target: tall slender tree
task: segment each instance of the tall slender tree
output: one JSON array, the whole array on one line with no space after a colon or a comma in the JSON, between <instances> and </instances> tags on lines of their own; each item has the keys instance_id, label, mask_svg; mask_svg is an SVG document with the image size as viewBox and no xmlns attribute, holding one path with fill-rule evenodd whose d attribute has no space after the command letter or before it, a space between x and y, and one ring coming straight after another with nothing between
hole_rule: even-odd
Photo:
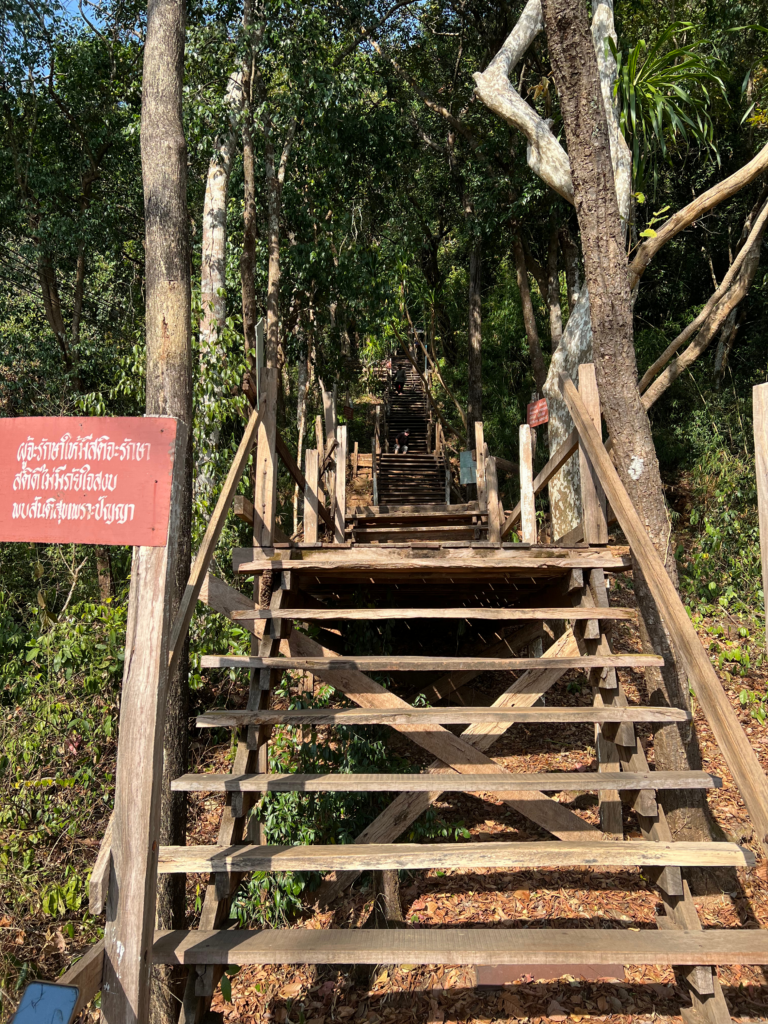
<instances>
[{"instance_id":1,"label":"tall slender tree","mask_svg":"<svg viewBox=\"0 0 768 1024\"><path fill-rule=\"evenodd\" d=\"M182 96L185 38L185 0L150 0L148 7L142 95L141 150L145 207L147 415L175 416L186 424L188 438L192 437L192 373L190 253L187 208L187 152L182 119ZM186 647L170 682L165 727L160 843L184 846L186 839L186 802L183 794L171 792L170 781L186 771L188 751L188 663ZM185 455L182 528L168 542L176 545L176 585L170 620L174 620L189 574L191 539L192 455L190 441ZM160 928L182 928L185 916L185 886L183 876L161 876L158 880L157 921ZM176 977L166 968L153 974L152 1003L152 1024L169 1024L177 1018Z\"/></svg>"}]
</instances>

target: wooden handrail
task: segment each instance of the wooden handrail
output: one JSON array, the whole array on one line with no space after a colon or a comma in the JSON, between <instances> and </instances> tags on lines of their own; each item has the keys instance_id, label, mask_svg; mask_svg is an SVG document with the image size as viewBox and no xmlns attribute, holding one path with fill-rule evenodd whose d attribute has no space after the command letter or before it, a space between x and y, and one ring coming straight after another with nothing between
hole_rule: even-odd
<instances>
[{"instance_id":1,"label":"wooden handrail","mask_svg":"<svg viewBox=\"0 0 768 1024\"><path fill-rule=\"evenodd\" d=\"M200 591L206 576L229 510L255 441L262 417L262 412L254 408L233 461L196 557L172 628L169 645L169 673L172 673L178 661Z\"/></svg>"},{"instance_id":2,"label":"wooden handrail","mask_svg":"<svg viewBox=\"0 0 768 1024\"><path fill-rule=\"evenodd\" d=\"M603 444L599 433L570 378L562 373L560 379L562 393L583 444L645 578L688 676L689 682L721 749L746 806L764 853L768 855L768 782L753 749L726 696L723 687L674 586Z\"/></svg>"}]
</instances>

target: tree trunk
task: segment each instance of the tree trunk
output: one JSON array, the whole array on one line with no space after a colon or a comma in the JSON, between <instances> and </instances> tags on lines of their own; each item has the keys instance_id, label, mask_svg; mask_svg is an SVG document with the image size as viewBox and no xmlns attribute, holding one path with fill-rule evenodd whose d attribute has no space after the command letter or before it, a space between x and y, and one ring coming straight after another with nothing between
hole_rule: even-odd
<instances>
[{"instance_id":1,"label":"tree trunk","mask_svg":"<svg viewBox=\"0 0 768 1024\"><path fill-rule=\"evenodd\" d=\"M398 871L394 869L373 871L372 875L374 898L374 904L370 919L371 927L380 929L385 928L404 928L405 924L400 900L399 879Z\"/></svg>"},{"instance_id":2,"label":"tree trunk","mask_svg":"<svg viewBox=\"0 0 768 1024\"><path fill-rule=\"evenodd\" d=\"M482 335L481 296L482 242L479 236L475 236L470 255L468 305L468 414L467 419L470 432L473 422L482 420Z\"/></svg>"},{"instance_id":3,"label":"tree trunk","mask_svg":"<svg viewBox=\"0 0 768 1024\"><path fill-rule=\"evenodd\" d=\"M265 128L268 256L267 310L265 344L265 366L278 367L279 333L280 254L280 189L275 166L274 142L269 124Z\"/></svg>"},{"instance_id":4,"label":"tree trunk","mask_svg":"<svg viewBox=\"0 0 768 1024\"><path fill-rule=\"evenodd\" d=\"M227 205L229 180L233 155L236 144L234 131L229 131L225 138L217 138L209 165L204 202L202 226L201 295L202 314L200 323L199 370L201 379L213 380L214 387L204 389L199 412L200 431L196 456L195 492L198 497L211 494L214 487L214 452L218 443L219 427L216 421L216 407L223 395L215 383L226 360L226 351L219 341L227 316L226 279ZM227 102L231 107L240 100L240 76L231 76L227 91Z\"/></svg>"},{"instance_id":5,"label":"tree trunk","mask_svg":"<svg viewBox=\"0 0 768 1024\"><path fill-rule=\"evenodd\" d=\"M648 416L639 394L633 338L633 319L624 236L612 166L608 123L601 93L599 71L586 10L580 0L543 0L549 50L561 103L584 256L586 283L591 297L590 312L596 369L604 414L613 442L617 469L673 581L678 583L670 528ZM676 661L668 635L638 564L634 564L635 589L641 613L644 645L665 656L665 666L660 672L645 670L652 703L689 708L686 680ZM693 726L664 726L656 731L654 749L657 768L665 770L698 769L702 763ZM705 839L711 834L702 793L667 791L662 797L675 839Z\"/></svg>"},{"instance_id":6,"label":"tree trunk","mask_svg":"<svg viewBox=\"0 0 768 1024\"><path fill-rule=\"evenodd\" d=\"M244 345L247 365L250 371L256 371L256 327L257 317L255 276L256 258L256 232L255 171L253 138L252 90L253 86L250 47L243 68L242 97L243 119L242 128L244 189L243 238L243 248L240 260L240 268ZM245 0L243 12L243 29L246 34L251 33L253 20L253 0Z\"/></svg>"},{"instance_id":7,"label":"tree trunk","mask_svg":"<svg viewBox=\"0 0 768 1024\"><path fill-rule=\"evenodd\" d=\"M563 331L562 313L560 297L560 282L558 265L559 249L559 234L557 226L553 219L551 225L548 249L547 268L547 301L549 313L551 353L555 352L561 340Z\"/></svg>"},{"instance_id":8,"label":"tree trunk","mask_svg":"<svg viewBox=\"0 0 768 1024\"><path fill-rule=\"evenodd\" d=\"M559 237L564 259L569 313L572 311L578 300L580 291L579 250L567 227L560 228Z\"/></svg>"},{"instance_id":9,"label":"tree trunk","mask_svg":"<svg viewBox=\"0 0 768 1024\"><path fill-rule=\"evenodd\" d=\"M191 456L192 401L190 263L186 193L187 185L187 157L182 118L182 94L185 30L185 0L149 0L144 56L141 134L141 149L145 212L147 379L146 409L148 414L175 416L185 423L189 440L184 457L183 511L180 531L168 541L177 545L175 593L170 617L173 622L189 574L192 461ZM170 682L164 737L163 792L161 811L160 842L165 845L184 845L186 840L186 802L184 794L170 792L170 781L187 771L187 732L188 710L186 643L184 653ZM185 877L169 875L158 878L157 921L159 928L184 928L185 919ZM180 977L173 969L165 968L153 972L152 1015L153 1024L167 1024L177 1018Z\"/></svg>"},{"instance_id":10,"label":"tree trunk","mask_svg":"<svg viewBox=\"0 0 768 1024\"><path fill-rule=\"evenodd\" d=\"M543 358L528 281L528 273L524 251L520 238L516 236L513 244L516 267L517 283L520 294L524 322L530 355L532 373L537 391L542 394L546 379L546 369Z\"/></svg>"}]
</instances>

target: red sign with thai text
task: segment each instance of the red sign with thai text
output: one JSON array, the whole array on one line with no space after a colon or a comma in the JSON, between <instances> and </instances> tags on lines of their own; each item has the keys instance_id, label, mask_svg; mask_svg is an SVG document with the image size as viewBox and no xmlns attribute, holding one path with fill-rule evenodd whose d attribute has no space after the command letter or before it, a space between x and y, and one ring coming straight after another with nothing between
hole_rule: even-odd
<instances>
[{"instance_id":1,"label":"red sign with thai text","mask_svg":"<svg viewBox=\"0 0 768 1024\"><path fill-rule=\"evenodd\" d=\"M177 422L171 417L20 417L0 420L0 541L163 546L167 539Z\"/></svg>"},{"instance_id":2,"label":"red sign with thai text","mask_svg":"<svg viewBox=\"0 0 768 1024\"><path fill-rule=\"evenodd\" d=\"M549 418L548 411L548 407L546 398L542 398L527 405L527 424L531 427L536 427L548 423Z\"/></svg>"}]
</instances>

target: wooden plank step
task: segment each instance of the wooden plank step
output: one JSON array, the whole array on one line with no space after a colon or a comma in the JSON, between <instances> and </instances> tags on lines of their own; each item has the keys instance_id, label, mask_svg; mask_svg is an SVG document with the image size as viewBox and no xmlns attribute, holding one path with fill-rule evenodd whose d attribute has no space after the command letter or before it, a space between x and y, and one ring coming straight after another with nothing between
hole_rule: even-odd
<instances>
[{"instance_id":1,"label":"wooden plank step","mask_svg":"<svg viewBox=\"0 0 768 1024\"><path fill-rule=\"evenodd\" d=\"M394 509L381 503L377 506L359 506L354 511L355 518L382 518L391 517L400 518L415 515L443 515L447 514L452 516L465 515L478 515L478 503L474 502L452 505L448 505L443 502L426 506L410 506L404 509L399 507Z\"/></svg>"},{"instance_id":2,"label":"wooden plank step","mask_svg":"<svg viewBox=\"0 0 768 1024\"><path fill-rule=\"evenodd\" d=\"M240 668L257 669L268 668L314 672L329 672L353 669L365 672L394 671L512 671L544 668L568 670L575 669L587 671L594 668L640 668L663 665L663 658L655 655L621 655L600 654L588 656L558 657L544 660L534 657L493 658L483 657L393 656L340 656L317 658L273 657L263 658L239 655L203 655L201 661L201 668Z\"/></svg>"},{"instance_id":3,"label":"wooden plank step","mask_svg":"<svg viewBox=\"0 0 768 1024\"><path fill-rule=\"evenodd\" d=\"M235 572L258 574L267 571L295 570L317 574L340 573L367 575L373 572L381 576L391 573L413 575L438 574L442 576L475 576L479 572L485 575L519 575L531 578L541 575L564 574L573 569L600 568L611 571L621 571L632 567L629 550L626 546L611 545L598 549L548 549L490 548L481 554L478 550L442 550L431 558L410 556L405 552L395 561L388 551L380 553L373 548L356 549L337 553L331 548L302 559L264 558L258 548L233 548L233 567Z\"/></svg>"},{"instance_id":4,"label":"wooden plank step","mask_svg":"<svg viewBox=\"0 0 768 1024\"><path fill-rule=\"evenodd\" d=\"M486 773L470 774L450 773L437 776L431 773L397 774L378 773L280 774L187 774L173 781L171 787L175 792L433 792L438 790L444 792L495 793L532 791L541 792L597 792L607 790L715 789L720 787L722 780L703 771L671 772L649 772L636 773L624 772Z\"/></svg>"},{"instance_id":5,"label":"wooden plank step","mask_svg":"<svg viewBox=\"0 0 768 1024\"><path fill-rule=\"evenodd\" d=\"M486 842L423 844L398 843L384 844L355 843L331 845L271 846L264 845L160 847L158 870L161 874L179 873L281 871L306 871L473 868L522 869L600 867L732 866L744 868L755 865L755 857L749 849L725 842L658 842L637 840L624 842L569 842L565 841L533 842Z\"/></svg>"},{"instance_id":6,"label":"wooden plank step","mask_svg":"<svg viewBox=\"0 0 768 1024\"><path fill-rule=\"evenodd\" d=\"M547 964L564 966L588 963L681 965L768 964L768 930L748 929L723 929L659 931L654 928L630 931L623 928L548 928L504 929L499 928L465 929L288 929L192 931L156 931L152 962L165 964L236 965L279 963L461 964L472 965Z\"/></svg>"},{"instance_id":7,"label":"wooden plank step","mask_svg":"<svg viewBox=\"0 0 768 1024\"><path fill-rule=\"evenodd\" d=\"M428 608L332 608L314 609L291 608L275 610L256 608L252 610L235 610L230 617L236 620L286 619L306 621L339 620L349 621L431 619L460 619L503 621L588 620L634 620L638 617L636 609L619 607L597 608L569 607L548 608L486 607L462 607Z\"/></svg>"},{"instance_id":8,"label":"wooden plank step","mask_svg":"<svg viewBox=\"0 0 768 1024\"><path fill-rule=\"evenodd\" d=\"M239 727L258 725L323 726L330 725L400 725L481 723L495 725L568 723L659 722L666 723L691 720L691 712L675 708L628 706L548 707L525 708L461 707L433 708L327 709L273 710L213 710L198 716L195 723L198 728Z\"/></svg>"}]
</instances>

